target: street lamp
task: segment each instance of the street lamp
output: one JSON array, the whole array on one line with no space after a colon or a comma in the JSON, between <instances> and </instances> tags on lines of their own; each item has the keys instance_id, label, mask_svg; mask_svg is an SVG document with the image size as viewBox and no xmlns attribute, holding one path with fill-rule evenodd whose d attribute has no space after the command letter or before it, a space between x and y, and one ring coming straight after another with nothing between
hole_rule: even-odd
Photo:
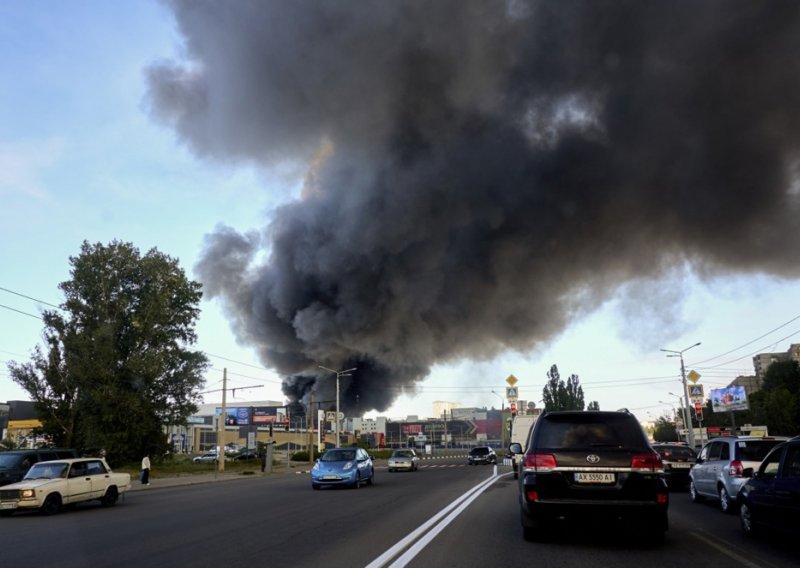
<instances>
[{"instance_id":1,"label":"street lamp","mask_svg":"<svg viewBox=\"0 0 800 568\"><path fill-rule=\"evenodd\" d=\"M335 423L336 443L335 447L340 448L340 428L339 424L340 402L340 383L339 381L341 376L351 376L349 372L356 370L355 368L339 371L333 370L323 366L319 365L320 368L335 374L336 376L336 418Z\"/></svg>"},{"instance_id":2,"label":"street lamp","mask_svg":"<svg viewBox=\"0 0 800 568\"><path fill-rule=\"evenodd\" d=\"M490 391L501 399L501 412L504 411L504 402L505 400L500 394L493 390Z\"/></svg>"},{"instance_id":3,"label":"street lamp","mask_svg":"<svg viewBox=\"0 0 800 568\"><path fill-rule=\"evenodd\" d=\"M685 398L685 413L687 421L686 423L688 427L688 439L690 446L694 449L695 445L693 424L690 419L691 417L691 411L689 407L689 400L684 361L683 358L683 353L694 347L701 345L701 341L694 344L684 349L679 351L664 349L659 349L663 352L668 353L667 357L680 357L681 363L681 368L683 391Z\"/></svg>"}]
</instances>

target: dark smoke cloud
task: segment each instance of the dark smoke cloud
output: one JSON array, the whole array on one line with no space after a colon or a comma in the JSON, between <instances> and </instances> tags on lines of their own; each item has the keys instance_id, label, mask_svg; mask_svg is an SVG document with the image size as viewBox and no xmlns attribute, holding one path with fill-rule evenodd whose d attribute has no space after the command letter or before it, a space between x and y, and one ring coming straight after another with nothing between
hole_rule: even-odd
<instances>
[{"instance_id":1,"label":"dark smoke cloud","mask_svg":"<svg viewBox=\"0 0 800 568\"><path fill-rule=\"evenodd\" d=\"M656 280L686 266L702 276L761 272L784 277L798 277L800 96L800 2L623 2L357 1L226 2L191 0L169 2L185 41L186 60L161 62L148 69L153 116L170 125L196 154L210 159L275 166L291 162L309 165L303 196L278 209L262 235L243 235L223 226L209 236L197 272L209 295L223 300L240 340L257 347L264 362L286 375L285 392L299 399L316 383L316 399L330 398L335 381L317 367L359 370L342 380L343 400L383 411L402 390L410 392L434 364L536 347L624 287Z\"/></svg>"}]
</instances>

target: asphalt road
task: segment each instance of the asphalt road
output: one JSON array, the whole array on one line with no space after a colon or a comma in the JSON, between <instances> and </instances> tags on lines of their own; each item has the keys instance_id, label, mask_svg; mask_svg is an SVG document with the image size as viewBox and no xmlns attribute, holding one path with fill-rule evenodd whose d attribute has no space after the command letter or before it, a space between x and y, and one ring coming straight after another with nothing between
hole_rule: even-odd
<instances>
[{"instance_id":1,"label":"asphalt road","mask_svg":"<svg viewBox=\"0 0 800 568\"><path fill-rule=\"evenodd\" d=\"M115 507L107 510L94 503L66 510L53 518L26 513L0 519L0 557L4 566L114 567L207 566L315 566L327 568L345 566L483 567L525 565L548 566L628 566L777 567L798 566L798 553L781 540L757 541L742 538L736 516L725 516L711 504L693 505L686 493L673 493L670 510L671 527L664 545L657 547L637 546L629 535L611 533L602 527L579 534L561 533L546 543L527 543L522 539L518 516L516 483L502 465L496 477L492 466L468 466L460 459L424 462L418 473L388 473L384 467L377 470L376 484L356 490L338 489L311 490L307 473L244 478L226 482L172 487L153 487L133 492Z\"/></svg>"}]
</instances>

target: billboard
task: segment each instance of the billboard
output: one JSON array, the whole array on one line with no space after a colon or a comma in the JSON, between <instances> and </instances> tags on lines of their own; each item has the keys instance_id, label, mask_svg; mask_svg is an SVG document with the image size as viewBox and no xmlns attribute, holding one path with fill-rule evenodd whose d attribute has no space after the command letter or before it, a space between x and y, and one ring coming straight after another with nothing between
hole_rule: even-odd
<instances>
[{"instance_id":1,"label":"billboard","mask_svg":"<svg viewBox=\"0 0 800 568\"><path fill-rule=\"evenodd\" d=\"M279 410L283 411L286 407L253 407L253 423L258 424L264 424L285 421L285 412L279 413Z\"/></svg>"},{"instance_id":2,"label":"billboard","mask_svg":"<svg viewBox=\"0 0 800 568\"><path fill-rule=\"evenodd\" d=\"M742 386L733 386L724 388L711 390L711 397L712 407L714 412L721 412L745 410L749 410L745 388Z\"/></svg>"}]
</instances>

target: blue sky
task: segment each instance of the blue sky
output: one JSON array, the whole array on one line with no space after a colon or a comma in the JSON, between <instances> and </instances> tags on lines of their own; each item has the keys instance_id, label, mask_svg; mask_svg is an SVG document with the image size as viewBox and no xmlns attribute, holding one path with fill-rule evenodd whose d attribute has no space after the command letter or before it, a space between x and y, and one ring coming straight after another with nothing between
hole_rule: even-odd
<instances>
[{"instance_id":1,"label":"blue sky","mask_svg":"<svg viewBox=\"0 0 800 568\"><path fill-rule=\"evenodd\" d=\"M61 300L57 285L68 277L68 257L78 253L82 240L106 243L114 239L133 243L143 252L153 247L177 259L191 277L206 235L222 222L241 232L262 228L275 208L296 196L303 179L289 170L267 170L240 164L209 163L192 155L170 130L153 122L146 111L144 69L157 60L181 55L181 44L171 14L158 3L141 1L11 2L0 3L0 198L0 266L0 401L27 397L10 379L4 363L25 360L41 338L40 303L23 296L58 305ZM458 361L436 367L414 397L401 397L383 416L430 415L433 401L446 400L469 406L500 406L506 376L516 375L523 399L539 401L550 364L557 364L564 378L573 373L580 376L587 400L597 400L604 409L631 407L642 420L669 410L670 392L679 393L679 363L658 349L681 350L699 341L703 344L686 353L687 368L697 368L707 389L724 386L739 374L752 374L752 353L785 350L800 337L799 282L777 280L766 276L733 274L704 281L688 268L673 273L670 279L627 289L595 311L577 318L560 336L531 353L509 353L490 361ZM252 349L238 344L216 302L204 302L198 328L199 348L209 353L213 367L208 373L206 390L220 389L221 368L228 367L232 387L264 386L238 392L235 400L283 400L279 376L261 366ZM645 296L658 304L652 312L631 299ZM220 394L210 393L205 401L217 401Z\"/></svg>"}]
</instances>

